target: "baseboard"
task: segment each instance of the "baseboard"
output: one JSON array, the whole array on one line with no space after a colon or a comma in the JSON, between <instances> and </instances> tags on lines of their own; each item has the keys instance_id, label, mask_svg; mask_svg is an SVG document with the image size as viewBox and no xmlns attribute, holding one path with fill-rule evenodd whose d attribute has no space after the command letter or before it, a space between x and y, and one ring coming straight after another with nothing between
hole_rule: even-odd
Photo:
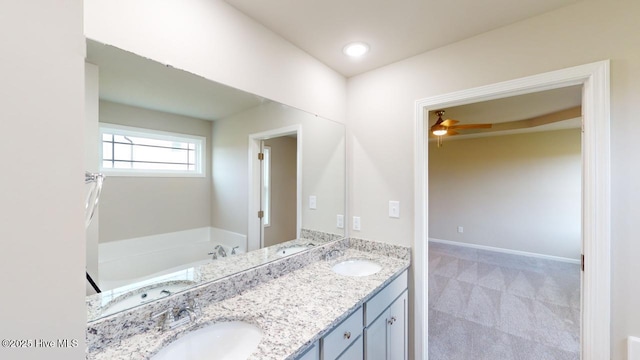
<instances>
[{"instance_id":1,"label":"baseboard","mask_svg":"<svg viewBox=\"0 0 640 360\"><path fill-rule=\"evenodd\" d=\"M580 264L580 260L563 257L542 254L522 251L509 249L500 248L482 245L472 244L432 238L428 238L430 242L440 243L449 245L466 247L471 248L517 255L524 256L539 258L575 264Z\"/></svg>"}]
</instances>

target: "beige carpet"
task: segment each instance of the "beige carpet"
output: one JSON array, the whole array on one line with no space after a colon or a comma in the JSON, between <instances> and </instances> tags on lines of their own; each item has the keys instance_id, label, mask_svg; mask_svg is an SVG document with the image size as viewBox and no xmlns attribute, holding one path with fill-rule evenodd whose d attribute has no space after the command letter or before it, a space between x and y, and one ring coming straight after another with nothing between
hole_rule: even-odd
<instances>
[{"instance_id":1,"label":"beige carpet","mask_svg":"<svg viewBox=\"0 0 640 360\"><path fill-rule=\"evenodd\" d=\"M580 298L580 265L430 242L429 250L429 360L464 360L475 359L510 360L579 360Z\"/></svg>"}]
</instances>

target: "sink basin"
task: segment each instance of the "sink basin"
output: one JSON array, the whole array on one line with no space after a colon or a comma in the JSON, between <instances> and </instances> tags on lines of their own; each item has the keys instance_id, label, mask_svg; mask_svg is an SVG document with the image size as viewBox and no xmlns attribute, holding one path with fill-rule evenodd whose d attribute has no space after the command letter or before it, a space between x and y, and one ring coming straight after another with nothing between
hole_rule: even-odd
<instances>
[{"instance_id":1,"label":"sink basin","mask_svg":"<svg viewBox=\"0 0 640 360\"><path fill-rule=\"evenodd\" d=\"M309 248L305 246L291 246L293 247L283 248L278 250L277 254L281 257L288 256L305 250Z\"/></svg>"},{"instance_id":2,"label":"sink basin","mask_svg":"<svg viewBox=\"0 0 640 360\"><path fill-rule=\"evenodd\" d=\"M338 263L332 267L332 271L338 274L346 276L366 276L374 274L381 270L381 266L374 262L368 260L358 259L351 259L353 260L348 260Z\"/></svg>"},{"instance_id":3,"label":"sink basin","mask_svg":"<svg viewBox=\"0 0 640 360\"><path fill-rule=\"evenodd\" d=\"M263 335L261 330L254 325L248 323L237 321L232 322L225 322L213 324L186 334L162 349L154 356L150 359L157 360L173 360L177 359L186 360L206 359L235 360L245 360L255 351Z\"/></svg>"}]
</instances>

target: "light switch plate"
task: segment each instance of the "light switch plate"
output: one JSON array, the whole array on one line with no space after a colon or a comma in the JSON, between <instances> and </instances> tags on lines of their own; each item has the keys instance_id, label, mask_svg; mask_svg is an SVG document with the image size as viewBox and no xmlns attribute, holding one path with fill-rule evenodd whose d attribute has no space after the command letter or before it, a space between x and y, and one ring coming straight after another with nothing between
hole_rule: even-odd
<instances>
[{"instance_id":1,"label":"light switch plate","mask_svg":"<svg viewBox=\"0 0 640 360\"><path fill-rule=\"evenodd\" d=\"M343 229L344 227L344 215L340 214L338 214L337 217L337 228Z\"/></svg>"},{"instance_id":2,"label":"light switch plate","mask_svg":"<svg viewBox=\"0 0 640 360\"><path fill-rule=\"evenodd\" d=\"M317 197L315 195L311 195L310 197L309 195L309 208L312 209L316 209L317 207Z\"/></svg>"},{"instance_id":3,"label":"light switch plate","mask_svg":"<svg viewBox=\"0 0 640 360\"><path fill-rule=\"evenodd\" d=\"M354 216L353 219L353 227L352 225L353 230L358 231L362 230L361 229L361 224L360 217L356 216Z\"/></svg>"},{"instance_id":4,"label":"light switch plate","mask_svg":"<svg viewBox=\"0 0 640 360\"><path fill-rule=\"evenodd\" d=\"M389 201L389 217L394 218L399 218L400 216L400 208L399 201Z\"/></svg>"}]
</instances>

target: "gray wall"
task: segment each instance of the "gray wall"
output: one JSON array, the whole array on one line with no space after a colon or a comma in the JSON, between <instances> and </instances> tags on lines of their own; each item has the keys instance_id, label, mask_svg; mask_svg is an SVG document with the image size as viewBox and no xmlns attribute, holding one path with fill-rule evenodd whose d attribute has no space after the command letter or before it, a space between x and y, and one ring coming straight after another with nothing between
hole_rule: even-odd
<instances>
[{"instance_id":1,"label":"gray wall","mask_svg":"<svg viewBox=\"0 0 640 360\"><path fill-rule=\"evenodd\" d=\"M443 146L439 149L433 141L429 145L429 237L439 239L568 258L578 260L581 253L581 129L566 130L466 139L445 138ZM456 226L463 226L464 232L458 234Z\"/></svg>"},{"instance_id":2,"label":"gray wall","mask_svg":"<svg viewBox=\"0 0 640 360\"><path fill-rule=\"evenodd\" d=\"M99 238L101 243L118 240L184 230L211 226L211 173L210 165L211 143L211 125L210 121L156 111L100 100L100 122L194 135L206 137L207 147L205 154L206 177L145 177L107 176L100 202L99 225Z\"/></svg>"},{"instance_id":3,"label":"gray wall","mask_svg":"<svg viewBox=\"0 0 640 360\"><path fill-rule=\"evenodd\" d=\"M297 192L296 169L297 171L296 160L297 142L295 137L280 137L266 140L264 144L271 147L271 205L270 209L271 215L271 225L264 228L264 246L269 246L297 238L296 229L296 198Z\"/></svg>"}]
</instances>

